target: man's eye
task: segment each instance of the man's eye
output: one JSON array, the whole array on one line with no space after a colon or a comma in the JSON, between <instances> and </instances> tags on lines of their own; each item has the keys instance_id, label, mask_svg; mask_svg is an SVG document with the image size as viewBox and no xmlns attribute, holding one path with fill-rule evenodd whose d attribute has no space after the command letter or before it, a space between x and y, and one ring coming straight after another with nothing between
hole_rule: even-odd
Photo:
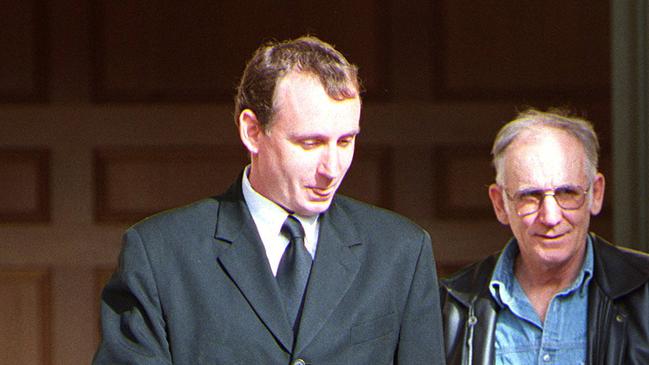
<instances>
[{"instance_id":1,"label":"man's eye","mask_svg":"<svg viewBox=\"0 0 649 365\"><path fill-rule=\"evenodd\" d=\"M317 140L313 139L306 139L308 140L304 140L300 141L300 145L305 149L311 149L316 147L321 143Z\"/></svg>"},{"instance_id":2,"label":"man's eye","mask_svg":"<svg viewBox=\"0 0 649 365\"><path fill-rule=\"evenodd\" d=\"M555 190L555 194L557 195L572 196L577 196L581 194L579 190L577 188L569 186L564 186L566 187L560 187Z\"/></svg>"},{"instance_id":3,"label":"man's eye","mask_svg":"<svg viewBox=\"0 0 649 365\"><path fill-rule=\"evenodd\" d=\"M341 146L347 146L353 142L354 138L352 137L346 137L348 138L344 138L340 140L339 140L338 144Z\"/></svg>"},{"instance_id":4,"label":"man's eye","mask_svg":"<svg viewBox=\"0 0 649 365\"><path fill-rule=\"evenodd\" d=\"M539 190L532 190L530 191L524 191L517 194L519 200L540 200L542 199L544 194L543 191Z\"/></svg>"}]
</instances>

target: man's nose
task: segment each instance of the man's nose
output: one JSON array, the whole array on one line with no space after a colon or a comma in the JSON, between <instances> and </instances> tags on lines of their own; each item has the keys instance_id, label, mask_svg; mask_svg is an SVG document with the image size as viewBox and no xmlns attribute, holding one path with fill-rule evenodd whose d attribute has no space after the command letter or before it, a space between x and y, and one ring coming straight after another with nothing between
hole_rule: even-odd
<instances>
[{"instance_id":1,"label":"man's nose","mask_svg":"<svg viewBox=\"0 0 649 365\"><path fill-rule=\"evenodd\" d=\"M323 152L320 163L319 168L319 173L330 178L334 178L338 176L340 172L340 152L337 145L332 146L328 146Z\"/></svg>"},{"instance_id":2,"label":"man's nose","mask_svg":"<svg viewBox=\"0 0 649 365\"><path fill-rule=\"evenodd\" d=\"M554 226L560 223L562 219L563 215L563 211L556 200L554 194L546 194L540 204L539 213L539 218L544 225L550 226Z\"/></svg>"}]
</instances>

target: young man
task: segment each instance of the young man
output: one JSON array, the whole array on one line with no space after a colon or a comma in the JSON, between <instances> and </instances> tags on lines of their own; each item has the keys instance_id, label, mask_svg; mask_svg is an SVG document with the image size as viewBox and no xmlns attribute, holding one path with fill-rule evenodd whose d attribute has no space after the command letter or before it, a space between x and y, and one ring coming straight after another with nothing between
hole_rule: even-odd
<instances>
[{"instance_id":1,"label":"young man","mask_svg":"<svg viewBox=\"0 0 649 365\"><path fill-rule=\"evenodd\" d=\"M356 67L329 45L311 36L290 41L267 44L258 49L244 71L236 100L235 116L241 140L250 153L251 163L225 194L155 216L129 228L117 271L102 294L103 338L95 358L95 364L135 363L140 364L237 364L440 364L444 362L438 292L430 238L424 230L399 215L335 194L351 164L358 132L361 107Z\"/></svg>"}]
</instances>

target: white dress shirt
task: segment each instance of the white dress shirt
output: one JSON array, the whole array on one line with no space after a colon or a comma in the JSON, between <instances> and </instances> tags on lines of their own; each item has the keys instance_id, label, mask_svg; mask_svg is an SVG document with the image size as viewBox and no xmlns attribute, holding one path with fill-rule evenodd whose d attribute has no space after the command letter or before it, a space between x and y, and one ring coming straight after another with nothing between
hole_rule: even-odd
<instances>
[{"instance_id":1,"label":"white dress shirt","mask_svg":"<svg viewBox=\"0 0 649 365\"><path fill-rule=\"evenodd\" d=\"M247 166L244 171L242 181L242 190L245 201L251 214L264 247L273 275L276 275L279 264L282 256L288 243L288 238L281 233L281 228L289 213L283 208L260 194L253 189L247 176L249 172L250 166ZM318 215L306 217L295 215L302 225L305 232L305 245L312 258L315 258L319 228L319 224Z\"/></svg>"}]
</instances>

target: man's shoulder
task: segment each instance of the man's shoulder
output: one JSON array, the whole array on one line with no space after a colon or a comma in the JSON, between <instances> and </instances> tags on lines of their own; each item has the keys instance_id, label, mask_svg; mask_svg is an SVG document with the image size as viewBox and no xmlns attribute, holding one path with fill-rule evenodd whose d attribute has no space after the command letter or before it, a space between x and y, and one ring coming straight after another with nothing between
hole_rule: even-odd
<instances>
[{"instance_id":1,"label":"man's shoulder","mask_svg":"<svg viewBox=\"0 0 649 365\"><path fill-rule=\"evenodd\" d=\"M472 298L482 292L486 291L494 269L496 265L500 252L496 252L481 260L471 264L446 277L440 279L440 286L446 291L465 302L470 302Z\"/></svg>"},{"instance_id":2,"label":"man's shoulder","mask_svg":"<svg viewBox=\"0 0 649 365\"><path fill-rule=\"evenodd\" d=\"M649 284L649 254L628 248L615 245L598 236L594 235L593 245L595 256L595 264L596 276L601 285L614 296L616 292L622 293L631 290L635 287Z\"/></svg>"},{"instance_id":3,"label":"man's shoulder","mask_svg":"<svg viewBox=\"0 0 649 365\"><path fill-rule=\"evenodd\" d=\"M624 262L632 268L644 273L649 277L649 254L643 252L620 246L614 244L597 235L593 235L594 239L594 245L596 257L599 257L606 262L613 261L617 264L620 262Z\"/></svg>"},{"instance_id":4,"label":"man's shoulder","mask_svg":"<svg viewBox=\"0 0 649 365\"><path fill-rule=\"evenodd\" d=\"M145 218L134 224L131 228L139 231L156 230L171 230L178 229L184 226L198 226L203 225L209 222L213 225L217 218L219 201L216 197L211 197L200 200L181 206L162 211Z\"/></svg>"},{"instance_id":5,"label":"man's shoulder","mask_svg":"<svg viewBox=\"0 0 649 365\"><path fill-rule=\"evenodd\" d=\"M411 231L414 233L421 233L424 229L413 221L406 217L393 211L364 202L355 199L338 193L332 204L332 212L341 213L346 214L350 220L350 223L362 228L370 230L396 230L402 234L406 231Z\"/></svg>"}]
</instances>

